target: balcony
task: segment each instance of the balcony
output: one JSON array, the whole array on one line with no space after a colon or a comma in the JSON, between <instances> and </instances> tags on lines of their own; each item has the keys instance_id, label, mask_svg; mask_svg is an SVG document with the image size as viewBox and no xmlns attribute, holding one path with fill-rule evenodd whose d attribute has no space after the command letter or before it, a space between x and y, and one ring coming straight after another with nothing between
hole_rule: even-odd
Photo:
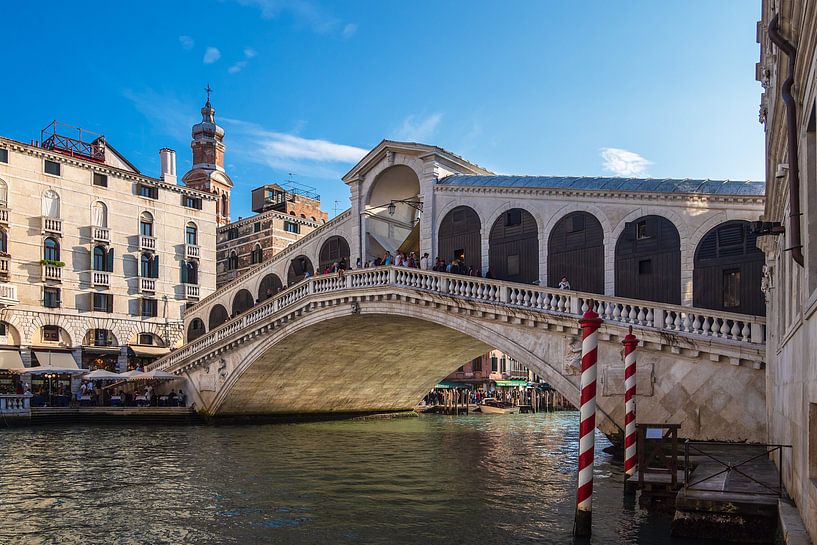
<instances>
[{"instance_id":1,"label":"balcony","mask_svg":"<svg viewBox=\"0 0 817 545\"><path fill-rule=\"evenodd\" d=\"M156 248L156 238L152 236L140 235L139 240L139 247L141 251L155 252Z\"/></svg>"},{"instance_id":2,"label":"balcony","mask_svg":"<svg viewBox=\"0 0 817 545\"><path fill-rule=\"evenodd\" d=\"M8 279L10 274L10 265L11 257L7 256L0 256L0 278Z\"/></svg>"},{"instance_id":3,"label":"balcony","mask_svg":"<svg viewBox=\"0 0 817 545\"><path fill-rule=\"evenodd\" d=\"M60 235L61 236L63 232L62 220L58 218L54 218L45 216L42 216L41 219L42 232L44 233Z\"/></svg>"},{"instance_id":4,"label":"balcony","mask_svg":"<svg viewBox=\"0 0 817 545\"><path fill-rule=\"evenodd\" d=\"M5 203L1 203L3 204L0 204L0 225L8 225L9 217L9 211Z\"/></svg>"},{"instance_id":5,"label":"balcony","mask_svg":"<svg viewBox=\"0 0 817 545\"><path fill-rule=\"evenodd\" d=\"M185 292L185 298L189 300L198 300L200 295L200 289L199 285L195 284L184 284Z\"/></svg>"},{"instance_id":6,"label":"balcony","mask_svg":"<svg viewBox=\"0 0 817 545\"><path fill-rule=\"evenodd\" d=\"M16 285L12 284L4 283L0 283L0 305L8 306L9 305L17 304L18 302Z\"/></svg>"},{"instance_id":7,"label":"balcony","mask_svg":"<svg viewBox=\"0 0 817 545\"><path fill-rule=\"evenodd\" d=\"M63 267L51 264L42 264L42 279L46 281L52 281L61 282L62 276L62 271Z\"/></svg>"},{"instance_id":8,"label":"balcony","mask_svg":"<svg viewBox=\"0 0 817 545\"><path fill-rule=\"evenodd\" d=\"M200 247L197 245L185 244L185 259L200 259Z\"/></svg>"},{"instance_id":9,"label":"balcony","mask_svg":"<svg viewBox=\"0 0 817 545\"><path fill-rule=\"evenodd\" d=\"M156 279L150 278L140 278L140 289L141 293L155 293L156 289Z\"/></svg>"},{"instance_id":10,"label":"balcony","mask_svg":"<svg viewBox=\"0 0 817 545\"><path fill-rule=\"evenodd\" d=\"M95 226L91 226L92 237L95 242L99 242L107 244L110 243L110 231L108 228Z\"/></svg>"},{"instance_id":11,"label":"balcony","mask_svg":"<svg viewBox=\"0 0 817 545\"><path fill-rule=\"evenodd\" d=\"M92 271L92 283L94 287L102 287L106 288L110 287L110 277L111 273L107 272L99 271Z\"/></svg>"}]
</instances>

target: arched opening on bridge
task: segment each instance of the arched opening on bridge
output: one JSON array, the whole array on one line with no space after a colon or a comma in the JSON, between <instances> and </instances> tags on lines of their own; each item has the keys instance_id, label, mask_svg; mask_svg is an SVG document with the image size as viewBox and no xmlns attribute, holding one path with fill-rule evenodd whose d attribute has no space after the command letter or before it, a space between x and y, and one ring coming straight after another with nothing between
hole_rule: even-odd
<instances>
[{"instance_id":1,"label":"arched opening on bridge","mask_svg":"<svg viewBox=\"0 0 817 545\"><path fill-rule=\"evenodd\" d=\"M567 278L572 290L602 294L604 290L604 234L600 221L590 213L579 211L566 215L558 221L551 232L548 243L547 269L548 273L548 285L557 288L563 276Z\"/></svg>"},{"instance_id":2,"label":"arched opening on bridge","mask_svg":"<svg viewBox=\"0 0 817 545\"><path fill-rule=\"evenodd\" d=\"M241 289L235 296L232 303L232 316L234 317L253 307L254 301L252 294L247 289Z\"/></svg>"},{"instance_id":3,"label":"arched opening on bridge","mask_svg":"<svg viewBox=\"0 0 817 545\"><path fill-rule=\"evenodd\" d=\"M374 180L366 202L366 245L367 251L366 260L373 260L377 257L382 257L387 251L393 254L399 249L405 252L419 252L419 219L421 206L419 178L413 169L404 165L396 165L385 169Z\"/></svg>"},{"instance_id":4,"label":"arched opening on bridge","mask_svg":"<svg viewBox=\"0 0 817 545\"><path fill-rule=\"evenodd\" d=\"M757 236L751 232L749 221L729 221L712 228L702 239L695 250L693 282L694 307L765 316L766 309L764 296L760 288L763 274L764 254L756 245Z\"/></svg>"},{"instance_id":5,"label":"arched opening on bridge","mask_svg":"<svg viewBox=\"0 0 817 545\"><path fill-rule=\"evenodd\" d=\"M314 269L312 264L308 257L301 255L300 256L293 258L289 267L287 277L288 285L290 286L304 279L307 275L311 276L314 275Z\"/></svg>"},{"instance_id":6,"label":"arched opening on bridge","mask_svg":"<svg viewBox=\"0 0 817 545\"><path fill-rule=\"evenodd\" d=\"M273 296L283 289L283 284L279 277L273 273L265 275L259 285L258 294L258 300L263 301Z\"/></svg>"},{"instance_id":7,"label":"arched opening on bridge","mask_svg":"<svg viewBox=\"0 0 817 545\"><path fill-rule=\"evenodd\" d=\"M455 259L464 263L467 268L471 267L476 271L482 266L481 245L481 222L478 214L471 208L467 206L458 206L447 213L440 224L439 228L437 257L444 259L448 263Z\"/></svg>"},{"instance_id":8,"label":"arched opening on bridge","mask_svg":"<svg viewBox=\"0 0 817 545\"><path fill-rule=\"evenodd\" d=\"M198 318L194 318L190 323L188 327L187 336L187 342L190 342L200 337L206 333L205 325L202 320Z\"/></svg>"},{"instance_id":9,"label":"arched opening on bridge","mask_svg":"<svg viewBox=\"0 0 817 545\"><path fill-rule=\"evenodd\" d=\"M229 320L229 315L226 309L223 305L217 304L213 306L210 312L208 321L209 329L211 330L221 325Z\"/></svg>"},{"instance_id":10,"label":"arched opening on bridge","mask_svg":"<svg viewBox=\"0 0 817 545\"><path fill-rule=\"evenodd\" d=\"M348 269L350 257L350 250L348 242L342 236L332 236L324 242L320 249L319 258L319 270L322 272L328 268L330 268L336 263L340 263L343 259Z\"/></svg>"},{"instance_id":11,"label":"arched opening on bridge","mask_svg":"<svg viewBox=\"0 0 817 545\"><path fill-rule=\"evenodd\" d=\"M505 212L497 218L491 229L489 240L489 269L492 276L497 279L525 283L532 283L538 279L538 266L539 256L537 223L532 215L526 210L519 208L513 208Z\"/></svg>"},{"instance_id":12,"label":"arched opening on bridge","mask_svg":"<svg viewBox=\"0 0 817 545\"><path fill-rule=\"evenodd\" d=\"M671 221L660 216L648 215L627 223L616 244L615 255L615 296L674 304L681 304L681 261L680 238L678 231Z\"/></svg>"}]
</instances>

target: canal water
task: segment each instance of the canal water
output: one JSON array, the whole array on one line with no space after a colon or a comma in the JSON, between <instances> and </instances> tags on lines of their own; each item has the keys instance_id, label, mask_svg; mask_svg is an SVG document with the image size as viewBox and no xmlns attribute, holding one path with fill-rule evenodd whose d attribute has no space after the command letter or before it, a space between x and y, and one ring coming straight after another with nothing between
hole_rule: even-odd
<instances>
[{"instance_id":1,"label":"canal water","mask_svg":"<svg viewBox=\"0 0 817 545\"><path fill-rule=\"evenodd\" d=\"M154 544L453 544L570 543L574 508L578 415L575 411L529 415L422 416L418 418L277 425L198 427L123 427L105 426L32 428L0 430L0 544L77 544L81 543ZM670 518L641 511L623 498L621 464L599 450L610 443L598 434L595 482L593 544L686 544L692 542L668 538Z\"/></svg>"}]
</instances>

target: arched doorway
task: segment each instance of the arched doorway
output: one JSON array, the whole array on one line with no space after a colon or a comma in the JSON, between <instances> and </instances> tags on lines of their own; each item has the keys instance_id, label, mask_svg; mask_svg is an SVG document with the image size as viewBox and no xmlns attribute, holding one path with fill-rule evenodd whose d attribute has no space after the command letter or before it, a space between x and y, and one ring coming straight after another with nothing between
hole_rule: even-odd
<instances>
[{"instance_id":1,"label":"arched doorway","mask_svg":"<svg viewBox=\"0 0 817 545\"><path fill-rule=\"evenodd\" d=\"M473 267L475 271L482 266L481 245L481 222L477 213L471 208L467 206L458 206L447 213L440 224L438 235L438 247L437 256L448 262L457 259L463 262L468 267Z\"/></svg>"},{"instance_id":2,"label":"arched doorway","mask_svg":"<svg viewBox=\"0 0 817 545\"><path fill-rule=\"evenodd\" d=\"M235 296L232 303L232 316L236 316L253 307L254 301L252 294L247 289L241 289Z\"/></svg>"},{"instance_id":3,"label":"arched doorway","mask_svg":"<svg viewBox=\"0 0 817 545\"><path fill-rule=\"evenodd\" d=\"M311 276L314 275L314 269L310 259L302 255L292 259L288 270L287 279L290 286L304 279L307 274Z\"/></svg>"},{"instance_id":4,"label":"arched doorway","mask_svg":"<svg viewBox=\"0 0 817 545\"><path fill-rule=\"evenodd\" d=\"M217 304L211 309L208 320L209 324L209 329L211 330L221 325L229 320L229 315L226 309L223 305Z\"/></svg>"},{"instance_id":5,"label":"arched doorway","mask_svg":"<svg viewBox=\"0 0 817 545\"><path fill-rule=\"evenodd\" d=\"M206 333L206 329L202 320L198 318L194 318L191 322L188 328L187 335L187 341L190 342L200 337Z\"/></svg>"},{"instance_id":6,"label":"arched doorway","mask_svg":"<svg viewBox=\"0 0 817 545\"><path fill-rule=\"evenodd\" d=\"M566 276L573 290L600 294L604 293L604 234L600 221L590 213L580 211L568 214L558 221L549 235L547 264L548 274L548 286L558 287L562 277Z\"/></svg>"},{"instance_id":7,"label":"arched doorway","mask_svg":"<svg viewBox=\"0 0 817 545\"><path fill-rule=\"evenodd\" d=\"M694 307L765 316L766 310L765 300L761 288L761 283L765 259L764 254L756 245L757 236L751 232L749 221L728 221L710 230L701 240L696 249L694 261L693 286Z\"/></svg>"},{"instance_id":8,"label":"arched doorway","mask_svg":"<svg viewBox=\"0 0 817 545\"><path fill-rule=\"evenodd\" d=\"M258 300L263 301L273 296L282 290L283 286L282 282L276 274L270 273L265 276L259 284L258 295Z\"/></svg>"},{"instance_id":9,"label":"arched doorway","mask_svg":"<svg viewBox=\"0 0 817 545\"><path fill-rule=\"evenodd\" d=\"M420 197L420 185L418 176L413 169L405 165L396 165L385 169L377 176L372 185L366 203L366 255L364 260L373 260L377 257L382 257L387 251L393 254L399 249L405 252L419 252L419 237L414 234L419 235Z\"/></svg>"},{"instance_id":10,"label":"arched doorway","mask_svg":"<svg viewBox=\"0 0 817 545\"><path fill-rule=\"evenodd\" d=\"M344 259L348 269L350 257L350 249L346 240L340 236L332 236L324 242L320 249L319 258L319 269L322 273L327 267L332 267L334 263L339 263Z\"/></svg>"},{"instance_id":11,"label":"arched doorway","mask_svg":"<svg viewBox=\"0 0 817 545\"><path fill-rule=\"evenodd\" d=\"M615 296L674 304L681 304L681 261L680 238L678 231L671 221L660 216L648 215L627 223L616 244L615 255Z\"/></svg>"},{"instance_id":12,"label":"arched doorway","mask_svg":"<svg viewBox=\"0 0 817 545\"><path fill-rule=\"evenodd\" d=\"M525 283L532 283L538 279L538 229L534 217L526 210L519 208L514 208L505 212L497 218L491 229L489 240L489 268L492 276L497 279Z\"/></svg>"}]
</instances>

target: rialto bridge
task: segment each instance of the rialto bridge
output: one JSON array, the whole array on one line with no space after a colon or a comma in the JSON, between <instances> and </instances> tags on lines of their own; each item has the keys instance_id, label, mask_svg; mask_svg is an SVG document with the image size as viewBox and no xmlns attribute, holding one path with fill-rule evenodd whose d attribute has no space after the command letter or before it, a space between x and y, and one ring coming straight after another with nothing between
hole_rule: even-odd
<instances>
[{"instance_id":1,"label":"rialto bridge","mask_svg":"<svg viewBox=\"0 0 817 545\"><path fill-rule=\"evenodd\" d=\"M692 180L652 180L497 176L438 147L383 141L343 178L350 187L351 209L190 308L185 315L186 345L151 366L188 376L188 394L201 412L214 416L258 414L349 413L411 409L438 380L466 361L497 348L536 372L577 405L579 337L577 318L590 305L604 317L600 347L600 428L614 436L623 422L623 366L620 341L631 324L641 340L639 378L639 421L680 422L685 437L761 441L765 435L765 323L761 288L763 257L747 224L762 213L763 183ZM344 275L307 275L343 257L364 262L400 248L461 261L474 271L474 277L390 267L351 270ZM554 289L564 275L576 291Z\"/></svg>"}]
</instances>

